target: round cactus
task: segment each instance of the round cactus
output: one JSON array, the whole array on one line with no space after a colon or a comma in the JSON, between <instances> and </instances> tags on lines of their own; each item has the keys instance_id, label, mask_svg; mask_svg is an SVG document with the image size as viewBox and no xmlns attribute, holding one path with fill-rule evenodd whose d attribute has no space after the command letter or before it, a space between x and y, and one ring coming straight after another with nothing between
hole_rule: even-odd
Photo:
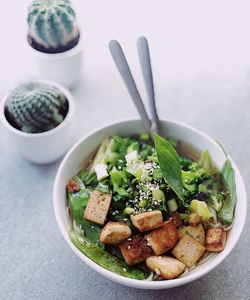
<instances>
[{"instance_id":1,"label":"round cactus","mask_svg":"<svg viewBox=\"0 0 250 300\"><path fill-rule=\"evenodd\" d=\"M5 114L8 121L12 126L22 131L29 133L38 133L47 131L52 129L61 123L64 119L68 111L68 102L64 94L57 88L49 84L41 82L29 82L16 87L9 95L6 100L5 107Z\"/></svg>"},{"instance_id":2,"label":"round cactus","mask_svg":"<svg viewBox=\"0 0 250 300\"><path fill-rule=\"evenodd\" d=\"M28 18L27 18L29 29L28 40L32 47L43 52L53 53L62 52L68 50L72 48L78 43L79 39L79 32L78 28L76 24L76 18L75 13L71 5L70 1L66 0L34 0L31 5L28 9Z\"/></svg>"}]
</instances>

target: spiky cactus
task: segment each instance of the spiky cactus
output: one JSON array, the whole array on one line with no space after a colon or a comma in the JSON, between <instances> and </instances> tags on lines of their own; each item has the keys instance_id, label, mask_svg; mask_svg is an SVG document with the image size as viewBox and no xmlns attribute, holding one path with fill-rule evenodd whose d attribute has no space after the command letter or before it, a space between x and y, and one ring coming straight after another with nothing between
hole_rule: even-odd
<instances>
[{"instance_id":1,"label":"spiky cactus","mask_svg":"<svg viewBox=\"0 0 250 300\"><path fill-rule=\"evenodd\" d=\"M5 114L7 119L11 125L20 130L29 133L38 133L47 131L52 129L61 123L64 119L68 111L68 102L64 94L57 88L49 84L41 82L28 82L17 87L8 95L5 105Z\"/></svg>"},{"instance_id":2,"label":"spiky cactus","mask_svg":"<svg viewBox=\"0 0 250 300\"><path fill-rule=\"evenodd\" d=\"M28 40L32 47L43 52L53 53L66 51L74 47L78 43L79 39L79 32L78 28L76 24L76 17L70 1L66 0L34 0L28 9L28 18L27 18L29 29Z\"/></svg>"}]
</instances>

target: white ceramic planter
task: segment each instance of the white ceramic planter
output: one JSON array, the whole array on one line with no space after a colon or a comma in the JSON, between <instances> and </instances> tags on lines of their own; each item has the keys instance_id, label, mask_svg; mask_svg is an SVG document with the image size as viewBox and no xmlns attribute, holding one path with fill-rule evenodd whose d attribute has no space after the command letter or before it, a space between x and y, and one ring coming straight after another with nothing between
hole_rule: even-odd
<instances>
[{"instance_id":1,"label":"white ceramic planter","mask_svg":"<svg viewBox=\"0 0 250 300\"><path fill-rule=\"evenodd\" d=\"M81 39L80 37L78 44L70 50L59 53L45 53L37 50L33 48L27 43L33 56L35 60L36 67L38 76L41 78L44 78L51 81L56 82L69 88L72 88L76 84L80 77L82 61L82 52Z\"/></svg>"},{"instance_id":2,"label":"white ceramic planter","mask_svg":"<svg viewBox=\"0 0 250 300\"><path fill-rule=\"evenodd\" d=\"M72 227L72 221L68 213L67 205L66 186L69 179L78 173L82 164L83 160L87 158L92 151L96 149L105 136L114 134L127 135L143 132L144 128L141 120L130 120L116 123L99 129L82 138L68 153L65 157L60 166L55 180L53 196L55 216L61 232L69 246L80 259L90 267L109 279L121 284L132 287L144 289L164 289L176 287L193 281L203 276L212 270L222 262L229 254L237 243L243 229L246 217L247 207L247 199L245 187L240 173L235 163L231 160L235 172L237 195L237 204L235 212L235 218L233 227L228 234L226 246L222 252L216 253L208 260L195 268L183 277L170 280L158 281L138 280L132 279L118 275L107 270L98 265L78 250L71 242L69 236L69 231ZM221 168L226 159L225 155L218 143L203 133L187 125L171 121L164 121L160 121L162 132L165 136L188 143L201 151L208 150L212 157L215 164Z\"/></svg>"},{"instance_id":3,"label":"white ceramic planter","mask_svg":"<svg viewBox=\"0 0 250 300\"><path fill-rule=\"evenodd\" d=\"M39 80L39 82L44 82L52 85L56 87L62 91L66 97L69 105L68 112L63 122L56 127L51 130L41 133L26 133L19 130L13 127L7 120L5 116L4 111L5 103L9 93L5 95L1 102L0 109L0 118L3 124L8 131L16 146L21 155L28 160L34 163L39 164L45 164L50 163L57 160L65 154L72 144L73 136L73 130L74 120L73 116L74 112L74 103L72 94L66 89L60 85L49 81Z\"/></svg>"}]
</instances>

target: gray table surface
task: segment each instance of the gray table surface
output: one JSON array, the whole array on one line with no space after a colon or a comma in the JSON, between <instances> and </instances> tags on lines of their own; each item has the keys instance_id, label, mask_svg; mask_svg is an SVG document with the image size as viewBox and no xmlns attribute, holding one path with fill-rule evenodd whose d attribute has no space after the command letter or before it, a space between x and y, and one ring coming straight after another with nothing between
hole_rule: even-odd
<instances>
[{"instance_id":1,"label":"gray table surface","mask_svg":"<svg viewBox=\"0 0 250 300\"><path fill-rule=\"evenodd\" d=\"M182 287L169 290L155 291L146 291L127 288L111 282L87 267L68 247L62 237L55 221L52 204L52 195L53 181L60 162L44 166L38 166L30 164L19 156L5 132L0 128L1 135L0 144L1 154L0 167L1 243L0 280L1 284L0 299L133 299L164 299L168 297L176 299L250 299L250 262L249 216L242 236L238 244L225 261L212 272L197 281ZM187 84L182 84L172 88L165 96L169 101L159 101L160 112L168 111L166 115L175 113L175 119L184 121L189 124L193 125L221 141L238 165L247 184L250 174L249 162L250 144L250 106L249 95L246 81L236 82L214 82L207 80ZM127 114L132 116L136 115L128 98L128 105L132 109L118 114L118 119ZM117 101L113 109L119 111L118 107L122 104ZM77 98L81 89L77 88L74 92ZM110 112L107 119L113 120ZM99 115L93 112L93 119ZM98 120L96 125L101 125L102 121ZM100 100L96 99L96 106Z\"/></svg>"},{"instance_id":2,"label":"gray table surface","mask_svg":"<svg viewBox=\"0 0 250 300\"><path fill-rule=\"evenodd\" d=\"M125 47L126 53L140 88L143 92L142 78L136 53L135 42L138 36L145 33L150 42L158 106L161 118L175 119L196 127L221 142L239 166L246 183L248 195L250 195L249 183L250 173L249 153L250 149L250 75L249 3L241 1L234 2L224 1L183 1L180 7L179 1L160 1L130 0L122 2L114 0L101 1L73 0L76 8L84 42L84 59L82 77L79 84L73 91L78 108L76 114L76 139L94 129L110 122L126 118L135 118L137 114L117 73L107 49L107 42L113 38L119 39ZM236 247L223 263L210 273L197 281L181 287L169 290L149 291L127 288L111 282L89 268L69 249L61 235L55 220L52 203L53 182L60 162L44 166L33 165L21 158L3 127L0 125L0 284L0 299L136 299L250 299L250 215L248 215L246 225L240 240ZM0 67L0 95L19 81L33 77L34 67L30 53L26 49L25 39L26 29L25 18L26 8L30 0L16 1L4 1L0 14L0 36L5 40L1 44Z\"/></svg>"}]
</instances>

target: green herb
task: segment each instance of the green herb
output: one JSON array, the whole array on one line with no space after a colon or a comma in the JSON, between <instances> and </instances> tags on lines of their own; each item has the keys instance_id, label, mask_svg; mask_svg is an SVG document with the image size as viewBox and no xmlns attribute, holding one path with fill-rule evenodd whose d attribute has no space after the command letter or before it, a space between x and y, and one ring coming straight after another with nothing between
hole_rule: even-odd
<instances>
[{"instance_id":1,"label":"green herb","mask_svg":"<svg viewBox=\"0 0 250 300\"><path fill-rule=\"evenodd\" d=\"M193 160L191 158L185 157L180 156L179 159L180 159L180 163L182 168L187 169L193 162Z\"/></svg>"},{"instance_id":2,"label":"green herb","mask_svg":"<svg viewBox=\"0 0 250 300\"><path fill-rule=\"evenodd\" d=\"M80 191L76 193L68 193L69 205L70 209L74 219L77 223L81 222L83 219L83 215L85 210L87 206L88 201L90 197L90 191L87 189L83 187L82 187Z\"/></svg>"},{"instance_id":3,"label":"green herb","mask_svg":"<svg viewBox=\"0 0 250 300\"><path fill-rule=\"evenodd\" d=\"M124 262L107 252L88 240L88 239L80 235L75 231L70 231L69 236L72 242L78 249L89 258L99 265L106 269L119 275L135 279L142 280L146 278L148 274L146 274L141 270L134 267L130 267Z\"/></svg>"},{"instance_id":4,"label":"green herb","mask_svg":"<svg viewBox=\"0 0 250 300\"><path fill-rule=\"evenodd\" d=\"M139 203L139 207L143 208L147 206L149 202L149 200L147 199L141 199Z\"/></svg>"},{"instance_id":5,"label":"green herb","mask_svg":"<svg viewBox=\"0 0 250 300\"><path fill-rule=\"evenodd\" d=\"M110 193L110 189L109 187L108 180L104 180L106 181L99 182L96 187L95 189L104 193Z\"/></svg>"},{"instance_id":6,"label":"green herb","mask_svg":"<svg viewBox=\"0 0 250 300\"><path fill-rule=\"evenodd\" d=\"M87 170L82 170L79 174L78 176L81 181L87 186L95 186L98 182L96 175L96 173L92 171L93 172L91 172Z\"/></svg>"},{"instance_id":7,"label":"green herb","mask_svg":"<svg viewBox=\"0 0 250 300\"><path fill-rule=\"evenodd\" d=\"M126 169L124 168L121 170L117 170L116 166L115 168L114 166L110 172L110 181L113 186L113 190L121 197L113 197L114 200L117 201L121 200L123 196L124 197L126 198L130 197L130 194L127 192L126 187L127 180Z\"/></svg>"},{"instance_id":8,"label":"green herb","mask_svg":"<svg viewBox=\"0 0 250 300\"><path fill-rule=\"evenodd\" d=\"M177 153L171 144L165 139L154 133L154 137L155 145L157 156L162 174L164 178L168 184L174 191L180 199L184 202L183 189L182 181L181 168L179 157Z\"/></svg>"},{"instance_id":9,"label":"green herb","mask_svg":"<svg viewBox=\"0 0 250 300\"><path fill-rule=\"evenodd\" d=\"M228 224L228 225L232 223L234 218L234 212L237 200L236 188L235 181L235 174L230 161L227 159L222 168L221 173L223 180L228 192L220 210L218 215L220 220L224 224Z\"/></svg>"},{"instance_id":10,"label":"green herb","mask_svg":"<svg viewBox=\"0 0 250 300\"><path fill-rule=\"evenodd\" d=\"M156 179L162 179L162 173L160 169L154 169L153 172L153 178Z\"/></svg>"},{"instance_id":11,"label":"green herb","mask_svg":"<svg viewBox=\"0 0 250 300\"><path fill-rule=\"evenodd\" d=\"M99 225L90 222L84 219L83 218L84 212L87 206L90 196L91 191L85 187L80 178L81 177L75 177L74 180L78 183L80 184L80 191L76 193L68 193L68 201L71 212L76 223L84 232L85 236L89 239L94 243L99 245L101 247L105 246L99 241L100 232L100 228Z\"/></svg>"},{"instance_id":12,"label":"green herb","mask_svg":"<svg viewBox=\"0 0 250 300\"><path fill-rule=\"evenodd\" d=\"M78 225L84 232L84 236L90 240L92 242L102 248L104 248L104 244L100 242L99 238L100 236L100 230L101 232L99 225L96 224L88 221L84 219L82 219L78 224Z\"/></svg>"},{"instance_id":13,"label":"green herb","mask_svg":"<svg viewBox=\"0 0 250 300\"><path fill-rule=\"evenodd\" d=\"M132 143L128 146L127 151L127 153L134 152L132 151L137 151L138 153L139 149L139 141L138 143L137 141Z\"/></svg>"}]
</instances>

